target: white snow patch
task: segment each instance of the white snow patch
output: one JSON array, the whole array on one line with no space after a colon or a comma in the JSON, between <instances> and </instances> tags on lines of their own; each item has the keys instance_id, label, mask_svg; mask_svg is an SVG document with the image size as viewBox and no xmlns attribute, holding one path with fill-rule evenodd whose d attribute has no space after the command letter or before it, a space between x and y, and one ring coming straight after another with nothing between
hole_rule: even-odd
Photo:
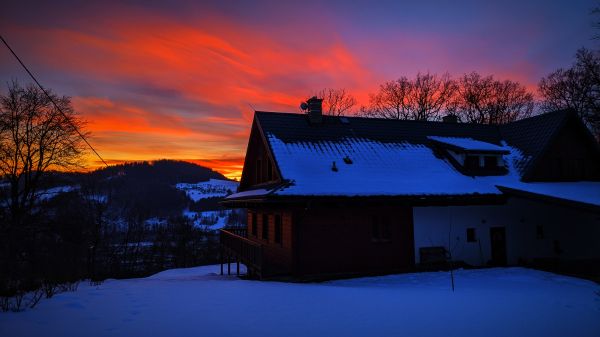
<instances>
[{"instance_id":1,"label":"white snow patch","mask_svg":"<svg viewBox=\"0 0 600 337\"><path fill-rule=\"evenodd\" d=\"M472 138L454 137L447 137L429 136L426 138L433 140L458 147L464 150L475 151L507 151L504 147L490 143L477 140Z\"/></svg>"},{"instance_id":2,"label":"white snow patch","mask_svg":"<svg viewBox=\"0 0 600 337\"><path fill-rule=\"evenodd\" d=\"M583 181L581 182L550 182L530 183L516 182L505 184L498 184L500 186L532 193L540 195L553 197L568 200L594 205L600 206L600 182Z\"/></svg>"},{"instance_id":3,"label":"white snow patch","mask_svg":"<svg viewBox=\"0 0 600 337\"><path fill-rule=\"evenodd\" d=\"M202 199L217 197L224 197L232 193L236 192L240 182L227 180L211 179L209 181L191 184L192 183L179 183L175 185L177 189L185 191L189 198L196 202Z\"/></svg>"},{"instance_id":4,"label":"white snow patch","mask_svg":"<svg viewBox=\"0 0 600 337\"><path fill-rule=\"evenodd\" d=\"M456 291L451 292L448 272L414 273L307 284L240 280L232 276L220 276L218 265L184 269L169 270L144 279L109 280L98 286L81 284L76 292L59 294L50 299L43 299L36 308L19 313L0 313L0 335L13 337L30 336L88 336L179 336L284 336L288 337L325 336L457 336L495 336L600 337L600 312L599 285L592 282L523 268L461 270L455 271Z\"/></svg>"},{"instance_id":5,"label":"white snow patch","mask_svg":"<svg viewBox=\"0 0 600 337\"><path fill-rule=\"evenodd\" d=\"M38 200L42 201L46 201L51 199L62 193L72 192L73 191L79 189L79 186L75 186L65 185L67 186L62 186L54 187L49 189L41 190L37 192L37 196Z\"/></svg>"},{"instance_id":6,"label":"white snow patch","mask_svg":"<svg viewBox=\"0 0 600 337\"><path fill-rule=\"evenodd\" d=\"M229 217L235 210L228 209L224 210L217 210L196 212L185 210L182 214L189 219L193 220L194 226L208 230L215 230L222 229L228 223Z\"/></svg>"}]
</instances>

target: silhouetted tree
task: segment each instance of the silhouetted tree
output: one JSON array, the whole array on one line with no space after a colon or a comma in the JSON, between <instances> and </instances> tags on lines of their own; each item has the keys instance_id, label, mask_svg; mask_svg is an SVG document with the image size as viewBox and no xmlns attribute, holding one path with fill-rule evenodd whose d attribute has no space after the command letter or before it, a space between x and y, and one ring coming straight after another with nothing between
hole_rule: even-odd
<instances>
[{"instance_id":1,"label":"silhouetted tree","mask_svg":"<svg viewBox=\"0 0 600 337\"><path fill-rule=\"evenodd\" d=\"M380 85L377 93L371 94L369 95L369 107L361 107L361 114L366 116L390 119L410 119L409 97L412 86L411 82L405 77L401 77L394 81L388 81Z\"/></svg>"},{"instance_id":2,"label":"silhouetted tree","mask_svg":"<svg viewBox=\"0 0 600 337\"><path fill-rule=\"evenodd\" d=\"M450 75L446 73L440 76L428 73L423 74L418 73L413 83L410 98L412 114L412 119L417 120L427 120L436 119L441 111L447 108L450 103L455 91L456 87L455 81L451 79Z\"/></svg>"},{"instance_id":3,"label":"silhouetted tree","mask_svg":"<svg viewBox=\"0 0 600 337\"><path fill-rule=\"evenodd\" d=\"M560 109L572 109L576 111L599 140L600 138L600 54L583 48L577 51L574 64L568 69L561 68L551 73L546 77L542 78L539 84L539 90L543 100L541 105L543 110L548 111Z\"/></svg>"},{"instance_id":4,"label":"silhouetted tree","mask_svg":"<svg viewBox=\"0 0 600 337\"><path fill-rule=\"evenodd\" d=\"M10 226L18 226L26 214L31 211L37 196L37 190L42 174L49 169L69 169L82 166L80 161L85 146L76 129L82 129L83 123L74 110L69 97L60 97L50 91L50 96L60 109L62 113L55 107L43 91L32 85L21 87L16 81L8 86L8 93L0 95L0 173L9 183L9 196L7 203L11 219Z\"/></svg>"},{"instance_id":5,"label":"silhouetted tree","mask_svg":"<svg viewBox=\"0 0 600 337\"><path fill-rule=\"evenodd\" d=\"M342 116L351 112L351 109L358 103L355 97L342 88L342 89L325 88L317 93L316 97L323 99L323 111L326 115L337 116Z\"/></svg>"},{"instance_id":6,"label":"silhouetted tree","mask_svg":"<svg viewBox=\"0 0 600 337\"><path fill-rule=\"evenodd\" d=\"M432 120L439 118L440 112L448 109L449 105L452 101L453 95L456 89L456 84L447 73L440 76L429 73L418 73L414 79L410 80L406 77L402 77L395 81L386 82L380 86L377 93L370 95L370 99L369 106L361 108L361 114L368 116L375 117L393 119Z\"/></svg>"},{"instance_id":7,"label":"silhouetted tree","mask_svg":"<svg viewBox=\"0 0 600 337\"><path fill-rule=\"evenodd\" d=\"M527 89L520 83L508 80L503 81L495 80L492 75L483 77L479 73L473 72L464 75L458 80L453 104L450 109L466 122L484 124L501 124L510 122L527 117L531 115L535 106L533 94L527 91Z\"/></svg>"}]
</instances>

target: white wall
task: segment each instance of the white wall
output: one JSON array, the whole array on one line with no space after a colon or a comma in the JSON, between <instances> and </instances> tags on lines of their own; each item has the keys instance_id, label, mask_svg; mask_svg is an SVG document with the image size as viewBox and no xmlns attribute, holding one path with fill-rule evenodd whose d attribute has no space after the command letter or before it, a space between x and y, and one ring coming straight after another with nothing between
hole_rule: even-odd
<instances>
[{"instance_id":1,"label":"white wall","mask_svg":"<svg viewBox=\"0 0 600 337\"><path fill-rule=\"evenodd\" d=\"M420 263L419 248L430 246L443 246L451 250L454 260L461 260L472 265L484 265L491 259L490 234L490 227L506 227L507 263L516 265L520 259L529 260L534 258L557 257L554 248L554 241L558 240L563 253L559 257L565 260L595 258L600 258L600 214L588 212L520 198L510 198L506 205L486 206L417 207L413 207L414 225L415 253L416 263ZM476 228L477 243L466 242L466 230L470 227ZM538 239L536 233L536 225L543 225L544 239Z\"/></svg>"}]
</instances>

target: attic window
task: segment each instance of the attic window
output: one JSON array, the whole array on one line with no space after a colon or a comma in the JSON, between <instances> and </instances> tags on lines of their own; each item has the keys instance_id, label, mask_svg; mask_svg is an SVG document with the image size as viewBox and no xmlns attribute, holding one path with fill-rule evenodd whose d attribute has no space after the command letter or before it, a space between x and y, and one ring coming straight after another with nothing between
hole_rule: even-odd
<instances>
[{"instance_id":1,"label":"attic window","mask_svg":"<svg viewBox=\"0 0 600 337\"><path fill-rule=\"evenodd\" d=\"M261 183L262 181L262 161L261 159L257 159L256 164L256 183Z\"/></svg>"},{"instance_id":2,"label":"attic window","mask_svg":"<svg viewBox=\"0 0 600 337\"><path fill-rule=\"evenodd\" d=\"M267 179L268 181L272 181L273 179L273 166L271 161L269 160L267 160Z\"/></svg>"}]
</instances>

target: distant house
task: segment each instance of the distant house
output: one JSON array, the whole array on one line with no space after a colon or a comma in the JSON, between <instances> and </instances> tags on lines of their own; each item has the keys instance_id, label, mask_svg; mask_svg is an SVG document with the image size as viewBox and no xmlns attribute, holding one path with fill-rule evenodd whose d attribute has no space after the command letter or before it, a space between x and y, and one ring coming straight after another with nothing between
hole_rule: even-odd
<instances>
[{"instance_id":1,"label":"distant house","mask_svg":"<svg viewBox=\"0 0 600 337\"><path fill-rule=\"evenodd\" d=\"M239 190L225 199L225 206L248 208L248 226L246 230L222 231L221 238L224 259L247 264L250 273L260 277L287 275L302 277L395 272L433 263L449 255L455 261L474 266L529 264L562 261L600 261L600 147L574 112L557 111L503 125L485 125L458 123L450 116L442 122L393 120L369 118L322 116L320 100L310 99L308 114L255 112Z\"/></svg>"}]
</instances>

